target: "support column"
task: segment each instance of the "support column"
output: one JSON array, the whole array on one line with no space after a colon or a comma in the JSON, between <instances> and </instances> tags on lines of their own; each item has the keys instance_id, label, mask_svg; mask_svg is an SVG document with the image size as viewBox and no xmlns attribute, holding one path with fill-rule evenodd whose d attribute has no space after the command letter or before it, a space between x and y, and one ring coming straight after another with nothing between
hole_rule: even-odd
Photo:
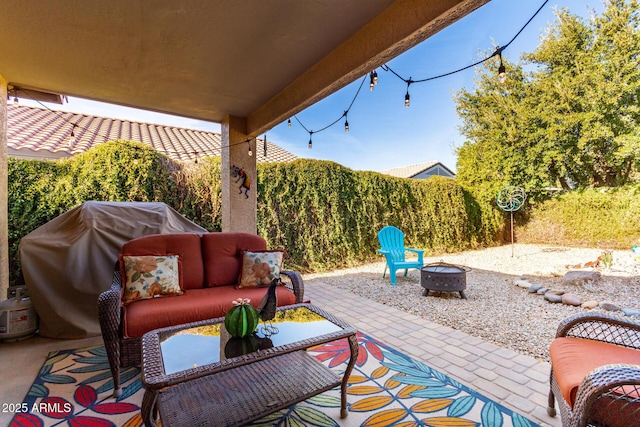
<instances>
[{"instance_id":1,"label":"support column","mask_svg":"<svg viewBox=\"0 0 640 427\"><path fill-rule=\"evenodd\" d=\"M7 161L8 157L7 122L8 113L7 110L7 82L0 74L0 301L6 300L9 286L9 264L8 259L9 255L8 238L8 165Z\"/></svg>"},{"instance_id":2,"label":"support column","mask_svg":"<svg viewBox=\"0 0 640 427\"><path fill-rule=\"evenodd\" d=\"M222 232L243 232L257 234L257 215L256 154L255 139L247 143L246 118L229 116L221 123L222 151ZM253 155L248 155L250 146Z\"/></svg>"}]
</instances>

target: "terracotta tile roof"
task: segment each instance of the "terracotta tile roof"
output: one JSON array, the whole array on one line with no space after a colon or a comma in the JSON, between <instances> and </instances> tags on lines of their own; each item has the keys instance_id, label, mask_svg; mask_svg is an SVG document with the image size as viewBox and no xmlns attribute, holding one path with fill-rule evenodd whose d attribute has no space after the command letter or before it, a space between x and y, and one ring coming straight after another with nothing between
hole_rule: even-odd
<instances>
[{"instance_id":1,"label":"terracotta tile roof","mask_svg":"<svg viewBox=\"0 0 640 427\"><path fill-rule=\"evenodd\" d=\"M68 157L85 151L103 142L121 139L143 142L170 157L177 160L190 161L200 158L221 155L221 137L219 133L177 127L107 118L19 105L7 104L8 114L7 139L10 156L32 158L55 158ZM258 139L256 153L258 162L292 161L298 158L291 153L267 141L267 155L265 159L262 139ZM69 138L73 129L74 138Z\"/></svg>"},{"instance_id":2,"label":"terracotta tile roof","mask_svg":"<svg viewBox=\"0 0 640 427\"><path fill-rule=\"evenodd\" d=\"M441 163L437 161L433 161L429 162L421 163L402 167L395 168L383 171L381 173L397 177L406 178L411 178L416 176L426 171L439 165L447 171L453 176L455 175L452 171Z\"/></svg>"}]
</instances>

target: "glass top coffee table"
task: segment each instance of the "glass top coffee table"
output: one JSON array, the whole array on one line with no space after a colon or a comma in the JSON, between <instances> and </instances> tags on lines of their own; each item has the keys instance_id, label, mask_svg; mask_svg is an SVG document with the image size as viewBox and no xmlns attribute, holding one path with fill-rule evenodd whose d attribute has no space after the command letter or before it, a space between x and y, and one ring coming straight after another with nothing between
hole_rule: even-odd
<instances>
[{"instance_id":1,"label":"glass top coffee table","mask_svg":"<svg viewBox=\"0 0 640 427\"><path fill-rule=\"evenodd\" d=\"M347 417L346 398L347 382L357 358L358 348L355 328L317 307L309 304L299 304L279 308L273 321L266 324L261 321L255 333L242 339L230 337L224 327L224 318L220 318L154 330L142 337L142 380L145 390L141 411L145 426L154 426L159 411L163 426L240 426L340 385L341 389L341 417ZM350 359L342 378L306 353L306 349L343 338L349 339Z\"/></svg>"}]
</instances>

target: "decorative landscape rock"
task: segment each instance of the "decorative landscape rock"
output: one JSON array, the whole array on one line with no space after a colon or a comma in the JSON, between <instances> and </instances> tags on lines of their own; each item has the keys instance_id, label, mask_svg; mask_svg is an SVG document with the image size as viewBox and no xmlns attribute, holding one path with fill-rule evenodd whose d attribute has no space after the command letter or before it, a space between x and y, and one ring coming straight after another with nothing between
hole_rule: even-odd
<instances>
[{"instance_id":1,"label":"decorative landscape rock","mask_svg":"<svg viewBox=\"0 0 640 427\"><path fill-rule=\"evenodd\" d=\"M542 285L538 284L531 284L528 289L528 292L531 293L535 293L540 289L542 288Z\"/></svg>"},{"instance_id":2,"label":"decorative landscape rock","mask_svg":"<svg viewBox=\"0 0 640 427\"><path fill-rule=\"evenodd\" d=\"M544 295L544 299L550 303L556 304L560 303L571 306L580 307L586 309L593 309L599 307L604 310L609 311L621 311L627 316L636 316L640 317L640 309L630 308L621 308L616 304L607 301L599 302L595 300L590 300L583 302L581 297L576 294L557 289L552 289L544 287L540 284L536 283L531 283L527 277L520 277L513 280L513 283L519 287L525 289L532 294ZM566 273L563 279L563 284L572 285L583 285L585 288L594 284L601 278L601 274L596 271L571 271Z\"/></svg>"},{"instance_id":3,"label":"decorative landscape rock","mask_svg":"<svg viewBox=\"0 0 640 427\"><path fill-rule=\"evenodd\" d=\"M640 309L628 308L622 308L622 312L626 315L624 316L640 316Z\"/></svg>"},{"instance_id":4,"label":"decorative landscape rock","mask_svg":"<svg viewBox=\"0 0 640 427\"><path fill-rule=\"evenodd\" d=\"M583 302L581 297L577 294L558 289L550 289L538 283L532 283L528 277L523 276L513 279L513 284L521 288L525 289L532 294L544 295L544 299L550 303L555 304L561 303L569 306L580 307L584 309L593 309L598 307L607 311L621 311L627 316L635 316L640 317L640 309L632 308L622 308L616 304L608 301L599 302L595 300L590 300ZM582 285L583 288L591 291L595 291L594 286L602 277L599 271L579 271L573 270L566 273L561 282L566 285Z\"/></svg>"},{"instance_id":5,"label":"decorative landscape rock","mask_svg":"<svg viewBox=\"0 0 640 427\"><path fill-rule=\"evenodd\" d=\"M561 303L562 301L562 296L560 295L554 294L550 292L546 292L544 296L544 299L551 303Z\"/></svg>"},{"instance_id":6,"label":"decorative landscape rock","mask_svg":"<svg viewBox=\"0 0 640 427\"><path fill-rule=\"evenodd\" d=\"M532 284L526 278L522 277L514 279L514 284L522 288L528 289Z\"/></svg>"},{"instance_id":7,"label":"decorative landscape rock","mask_svg":"<svg viewBox=\"0 0 640 427\"><path fill-rule=\"evenodd\" d=\"M599 306L599 302L595 300L588 300L590 301L585 301L581 306L582 308L587 309L593 309Z\"/></svg>"},{"instance_id":8,"label":"decorative landscape rock","mask_svg":"<svg viewBox=\"0 0 640 427\"><path fill-rule=\"evenodd\" d=\"M578 295L570 293L566 293L561 296L561 300L563 304L574 306L580 306L582 305L582 301L580 297Z\"/></svg>"},{"instance_id":9,"label":"decorative landscape rock","mask_svg":"<svg viewBox=\"0 0 640 427\"><path fill-rule=\"evenodd\" d=\"M581 285L585 283L592 282L594 283L599 281L601 278L601 273L597 271L577 271L573 270L566 273L563 278L563 284L570 285Z\"/></svg>"},{"instance_id":10,"label":"decorative landscape rock","mask_svg":"<svg viewBox=\"0 0 640 427\"><path fill-rule=\"evenodd\" d=\"M605 301L601 302L600 301L599 307L604 310L609 311L619 311L620 309L621 308L617 305L611 302Z\"/></svg>"}]
</instances>

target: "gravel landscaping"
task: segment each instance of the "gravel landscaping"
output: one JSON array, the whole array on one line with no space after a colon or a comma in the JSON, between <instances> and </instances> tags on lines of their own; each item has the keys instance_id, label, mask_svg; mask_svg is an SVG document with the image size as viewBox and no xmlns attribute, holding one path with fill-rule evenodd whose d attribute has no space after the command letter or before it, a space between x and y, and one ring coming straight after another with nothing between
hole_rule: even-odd
<instances>
[{"instance_id":1,"label":"gravel landscaping","mask_svg":"<svg viewBox=\"0 0 640 427\"><path fill-rule=\"evenodd\" d=\"M385 262L381 262L319 274L304 274L304 283L333 286L348 290L356 294L453 328L540 359L548 360L548 348L560 321L568 316L589 310L581 307L547 302L542 295L531 293L513 283L523 278L528 282L574 294L586 301L608 302L621 308L640 309L640 258L631 251L613 251L613 264L609 269L603 266L582 268L578 270L601 272L601 278L597 281L569 284L563 282L564 275L571 270L566 267L594 261L602 254L603 249L587 248L572 248L525 244L510 245L425 258L425 264L441 261L472 268L466 275L466 301L456 292L430 292L428 297L423 297L419 270L410 270L406 278L399 271L396 286L391 286L388 277L382 278ZM607 313L625 316L620 310ZM593 311L606 311L598 305Z\"/></svg>"}]
</instances>

